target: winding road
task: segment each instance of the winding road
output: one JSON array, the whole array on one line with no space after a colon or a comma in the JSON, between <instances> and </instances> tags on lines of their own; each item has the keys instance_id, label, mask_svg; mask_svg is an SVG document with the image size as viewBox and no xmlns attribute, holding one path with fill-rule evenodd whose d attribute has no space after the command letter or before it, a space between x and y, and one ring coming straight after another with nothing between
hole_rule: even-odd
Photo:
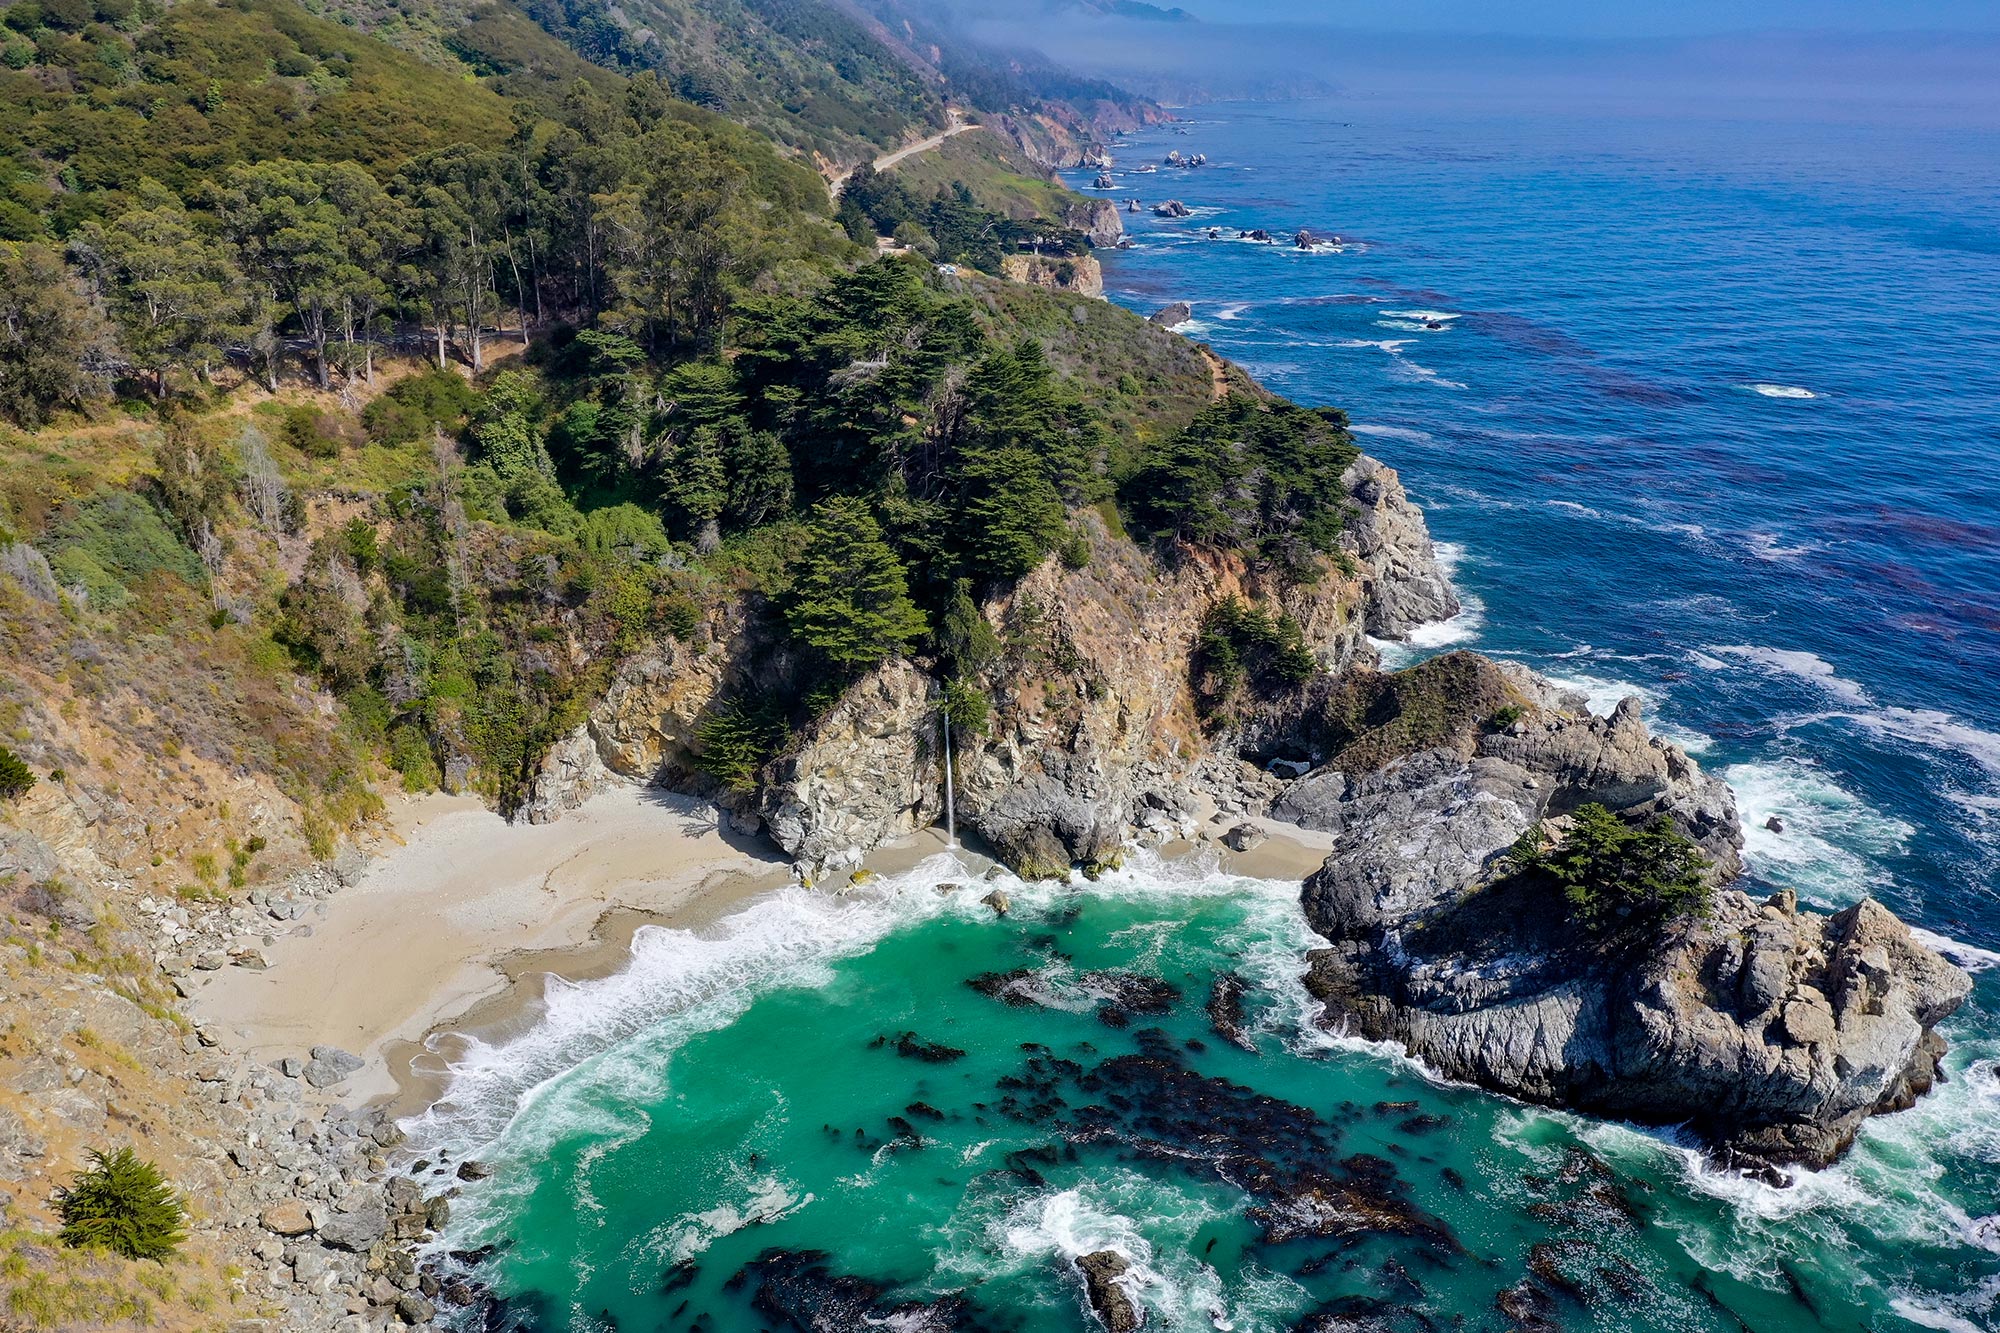
<instances>
[{"instance_id":1,"label":"winding road","mask_svg":"<svg viewBox=\"0 0 2000 1333\"><path fill-rule=\"evenodd\" d=\"M937 148L950 138L967 131L981 127L977 123L964 121L957 109L948 109L949 125L943 132L875 158L873 168L878 171L888 170L911 157ZM830 192L836 199L840 195L852 173L850 169L829 181Z\"/></svg>"}]
</instances>

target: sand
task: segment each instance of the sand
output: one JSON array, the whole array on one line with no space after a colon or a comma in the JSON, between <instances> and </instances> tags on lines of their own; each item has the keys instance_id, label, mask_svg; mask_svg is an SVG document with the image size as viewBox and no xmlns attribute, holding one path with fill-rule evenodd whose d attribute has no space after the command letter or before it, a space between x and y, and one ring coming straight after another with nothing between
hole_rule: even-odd
<instances>
[{"instance_id":1,"label":"sand","mask_svg":"<svg viewBox=\"0 0 2000 1333\"><path fill-rule=\"evenodd\" d=\"M314 1044L334 1045L362 1057L368 1065L340 1090L353 1102L393 1095L427 1034L462 1017L531 969L520 960L584 949L578 962L611 971L639 923L699 927L751 896L787 882L788 868L767 845L720 830L713 806L663 791L632 787L609 790L552 825L510 825L469 798L431 797L404 803L394 814L395 836L359 883L322 903L303 932L279 939L263 951L271 966L262 972L230 967L214 974L190 998L195 1018L221 1031L227 1045L261 1060L305 1055Z\"/></svg>"},{"instance_id":2,"label":"sand","mask_svg":"<svg viewBox=\"0 0 2000 1333\"><path fill-rule=\"evenodd\" d=\"M789 867L772 845L721 830L712 805L650 788L622 787L601 794L552 825L510 825L469 798L434 796L403 802L392 814L392 832L360 883L322 902L303 930L264 948L269 968L199 974L190 1005L197 1020L220 1032L228 1046L259 1060L304 1057L315 1044L339 1047L363 1058L366 1067L334 1091L348 1103L382 1101L399 1115L419 1111L441 1093L452 1054L466 1034L499 1041L535 1020L548 976L580 980L612 974L626 964L634 931L648 923L697 930L790 880ZM1161 848L1170 857L1213 847L1227 872L1261 878L1300 880L1323 862L1326 837L1267 820L1251 820L1269 839L1244 853L1212 841L1243 820L1216 818L1201 840ZM941 830L930 830L869 855L866 867L884 875L906 870L945 845ZM970 848L963 854L977 871L988 862Z\"/></svg>"}]
</instances>

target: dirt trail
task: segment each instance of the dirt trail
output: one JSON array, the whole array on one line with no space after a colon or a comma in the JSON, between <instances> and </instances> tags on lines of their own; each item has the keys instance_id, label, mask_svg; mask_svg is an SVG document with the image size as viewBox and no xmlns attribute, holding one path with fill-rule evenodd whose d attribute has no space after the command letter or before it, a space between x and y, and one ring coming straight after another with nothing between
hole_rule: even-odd
<instances>
[{"instance_id":1,"label":"dirt trail","mask_svg":"<svg viewBox=\"0 0 2000 1333\"><path fill-rule=\"evenodd\" d=\"M980 128L979 124L964 122L959 111L952 109L948 111L949 123L947 129L938 134L875 158L873 164L876 171L888 170L912 156L935 149L950 138L973 129ZM832 179L829 184L830 193L838 199L852 173L851 169Z\"/></svg>"}]
</instances>

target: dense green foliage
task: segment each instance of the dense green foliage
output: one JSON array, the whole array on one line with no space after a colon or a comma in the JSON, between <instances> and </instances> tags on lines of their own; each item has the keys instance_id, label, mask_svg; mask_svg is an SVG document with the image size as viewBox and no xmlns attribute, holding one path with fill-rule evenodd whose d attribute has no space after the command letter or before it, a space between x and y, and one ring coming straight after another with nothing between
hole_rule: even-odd
<instances>
[{"instance_id":1,"label":"dense green foliage","mask_svg":"<svg viewBox=\"0 0 2000 1333\"><path fill-rule=\"evenodd\" d=\"M1189 664L1198 708L1211 721L1224 721L1246 690L1255 696L1298 687L1313 677L1318 665L1298 624L1287 615L1232 595L1212 605L1204 616Z\"/></svg>"},{"instance_id":2,"label":"dense green foliage","mask_svg":"<svg viewBox=\"0 0 2000 1333\"><path fill-rule=\"evenodd\" d=\"M321 386L371 376L377 345L428 336L440 367L455 353L480 370L491 326L571 320L628 333L647 353L718 347L729 299L741 286L792 259L825 260L843 249L817 176L743 128L675 97L654 73L515 102L280 0L123 5L118 17L68 19L36 0L4 10L25 69L0 69L0 415L30 426L127 376L158 396L233 362L276 387L283 360L296 350Z\"/></svg>"},{"instance_id":3,"label":"dense green foliage","mask_svg":"<svg viewBox=\"0 0 2000 1333\"><path fill-rule=\"evenodd\" d=\"M160 1261L173 1257L186 1237L186 1213L157 1166L138 1158L129 1147L107 1154L92 1150L90 1166L56 1191L56 1206L63 1223L59 1238L69 1246L100 1246L127 1258Z\"/></svg>"},{"instance_id":4,"label":"dense green foliage","mask_svg":"<svg viewBox=\"0 0 2000 1333\"><path fill-rule=\"evenodd\" d=\"M937 260L969 265L990 273L999 272L1004 256L1027 248L1057 257L1089 254L1092 245L1082 232L1045 218L1017 219L982 205L963 181L939 187L931 198L919 199L905 186L901 172L878 172L865 164L852 174L843 188L838 218L852 240L871 245L876 236L891 237Z\"/></svg>"},{"instance_id":5,"label":"dense green foliage","mask_svg":"<svg viewBox=\"0 0 2000 1333\"><path fill-rule=\"evenodd\" d=\"M1120 491L1137 529L1197 546L1241 550L1296 572L1309 569L1314 555L1335 553L1349 502L1341 476L1360 454L1338 409L1307 409L1282 401L1260 401L1234 393L1198 415L1186 429L1146 451Z\"/></svg>"},{"instance_id":6,"label":"dense green foliage","mask_svg":"<svg viewBox=\"0 0 2000 1333\"><path fill-rule=\"evenodd\" d=\"M0 799L17 799L25 795L36 785L37 777L29 767L10 749L0 746Z\"/></svg>"},{"instance_id":7,"label":"dense green foliage","mask_svg":"<svg viewBox=\"0 0 2000 1333\"><path fill-rule=\"evenodd\" d=\"M1528 829L1511 849L1508 859L1518 873L1546 877L1561 889L1573 916L1583 925L1600 932L1705 912L1709 902L1708 861L1666 814L1639 826L1629 825L1599 803L1578 807L1568 828L1554 841L1540 823Z\"/></svg>"}]
</instances>

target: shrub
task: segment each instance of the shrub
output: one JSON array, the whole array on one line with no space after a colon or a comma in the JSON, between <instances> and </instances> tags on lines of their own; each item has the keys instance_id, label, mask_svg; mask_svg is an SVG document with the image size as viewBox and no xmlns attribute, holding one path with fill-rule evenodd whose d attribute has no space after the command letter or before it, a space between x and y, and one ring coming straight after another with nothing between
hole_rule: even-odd
<instances>
[{"instance_id":1,"label":"shrub","mask_svg":"<svg viewBox=\"0 0 2000 1333\"><path fill-rule=\"evenodd\" d=\"M782 712L767 702L754 705L737 703L714 710L698 726L695 734L697 767L733 791L748 792L755 789L759 772L783 747L790 735Z\"/></svg>"},{"instance_id":2,"label":"shrub","mask_svg":"<svg viewBox=\"0 0 2000 1333\"><path fill-rule=\"evenodd\" d=\"M288 409L284 417L282 436L286 443L308 456L325 459L337 458L345 447L358 445L363 441L360 429L351 417L340 411L329 412L313 404L299 404Z\"/></svg>"},{"instance_id":3,"label":"shrub","mask_svg":"<svg viewBox=\"0 0 2000 1333\"><path fill-rule=\"evenodd\" d=\"M968 738L985 734L988 728L990 704L986 695L963 679L954 679L946 683L944 694L944 712L950 723L955 749Z\"/></svg>"},{"instance_id":4,"label":"shrub","mask_svg":"<svg viewBox=\"0 0 2000 1333\"><path fill-rule=\"evenodd\" d=\"M36 776L20 758L9 749L0 746L0 799L17 799L26 794L37 782Z\"/></svg>"},{"instance_id":5,"label":"shrub","mask_svg":"<svg viewBox=\"0 0 2000 1333\"><path fill-rule=\"evenodd\" d=\"M1681 833L1670 816L1663 815L1641 826L1629 825L1598 802L1579 807L1568 830L1551 845L1547 831L1538 823L1525 832L1508 854L1516 873L1546 876L1561 888L1573 915L1581 924L1598 931L1698 914L1707 910L1711 892L1706 873L1711 866L1693 841Z\"/></svg>"},{"instance_id":6,"label":"shrub","mask_svg":"<svg viewBox=\"0 0 2000 1333\"><path fill-rule=\"evenodd\" d=\"M69 1246L100 1246L128 1258L162 1261L173 1256L186 1237L186 1214L180 1202L155 1165L137 1158L130 1148L121 1148L111 1154L91 1150L91 1166L77 1174L70 1185L57 1188L56 1205L63 1222L59 1238Z\"/></svg>"},{"instance_id":7,"label":"shrub","mask_svg":"<svg viewBox=\"0 0 2000 1333\"><path fill-rule=\"evenodd\" d=\"M1263 695L1303 684L1315 674L1318 663L1304 641L1303 631L1291 617L1232 596L1214 605L1205 615L1190 663L1197 703L1204 715L1213 716L1243 687Z\"/></svg>"},{"instance_id":8,"label":"shrub","mask_svg":"<svg viewBox=\"0 0 2000 1333\"><path fill-rule=\"evenodd\" d=\"M1508 704L1499 708L1488 718L1487 725L1490 730L1502 731L1519 721L1525 716L1525 709L1517 704Z\"/></svg>"}]
</instances>

